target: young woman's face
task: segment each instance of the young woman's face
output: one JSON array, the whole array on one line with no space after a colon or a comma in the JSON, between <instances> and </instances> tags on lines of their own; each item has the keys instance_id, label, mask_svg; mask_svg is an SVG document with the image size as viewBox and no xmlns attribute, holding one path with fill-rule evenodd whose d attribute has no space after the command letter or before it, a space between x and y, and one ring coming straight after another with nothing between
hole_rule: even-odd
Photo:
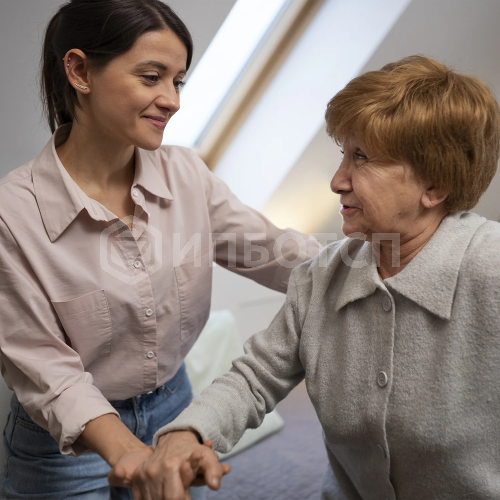
<instances>
[{"instance_id":1,"label":"young woman's face","mask_svg":"<svg viewBox=\"0 0 500 500\"><path fill-rule=\"evenodd\" d=\"M88 108L84 111L91 114L90 121L102 134L126 145L133 145L146 150L155 150L161 145L164 129L169 120L179 109L179 91L186 73L187 49L178 37L170 30L161 30L147 33L139 37L135 45L127 52L113 59L105 69L94 72L90 68L89 75L90 93L88 97Z\"/></svg>"},{"instance_id":2,"label":"young woman's face","mask_svg":"<svg viewBox=\"0 0 500 500\"><path fill-rule=\"evenodd\" d=\"M417 178L411 165L402 163L377 160L364 144L353 136L346 139L343 144L344 157L338 169L331 182L331 190L340 195L341 213L343 220L342 232L347 235L354 233L364 233L369 241L374 233L400 233L403 242L406 234L411 233L415 221L424 209L421 202L425 189L423 183Z\"/></svg>"}]
</instances>

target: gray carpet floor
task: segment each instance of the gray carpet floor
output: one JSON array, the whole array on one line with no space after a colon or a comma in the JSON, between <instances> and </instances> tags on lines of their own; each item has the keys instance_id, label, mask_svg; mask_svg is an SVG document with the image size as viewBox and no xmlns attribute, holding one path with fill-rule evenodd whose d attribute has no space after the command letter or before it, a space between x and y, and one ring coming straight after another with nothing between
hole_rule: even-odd
<instances>
[{"instance_id":1,"label":"gray carpet floor","mask_svg":"<svg viewBox=\"0 0 500 500\"><path fill-rule=\"evenodd\" d=\"M208 491L207 500L319 500L322 479L327 463L321 428L313 407L308 398L303 382L283 401L276 408L285 421L285 427L281 432L270 437L228 460L232 467L232 472L223 479L221 488L218 492Z\"/></svg>"}]
</instances>

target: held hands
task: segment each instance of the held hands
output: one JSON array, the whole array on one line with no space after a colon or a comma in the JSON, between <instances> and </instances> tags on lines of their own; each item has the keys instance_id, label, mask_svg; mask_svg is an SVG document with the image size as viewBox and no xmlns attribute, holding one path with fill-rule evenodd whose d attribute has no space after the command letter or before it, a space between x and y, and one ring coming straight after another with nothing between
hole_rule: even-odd
<instances>
[{"instance_id":1,"label":"held hands","mask_svg":"<svg viewBox=\"0 0 500 500\"><path fill-rule=\"evenodd\" d=\"M226 464L220 464L217 455L211 448L211 441L206 441L202 446L198 441L196 434L189 431L177 431L165 435L161 437L154 453L151 447L146 447L136 451L123 455L113 468L108 476L109 482L112 486L123 486L132 488L134 500L190 500L189 485L199 486L206 484L212 489L217 490L220 486L221 478L230 472L230 466Z\"/></svg>"}]
</instances>

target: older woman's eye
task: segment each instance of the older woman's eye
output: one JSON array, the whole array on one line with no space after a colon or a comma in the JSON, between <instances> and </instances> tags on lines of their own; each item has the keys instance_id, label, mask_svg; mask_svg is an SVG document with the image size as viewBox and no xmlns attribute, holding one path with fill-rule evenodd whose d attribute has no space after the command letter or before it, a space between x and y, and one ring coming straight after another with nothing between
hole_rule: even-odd
<instances>
[{"instance_id":1,"label":"older woman's eye","mask_svg":"<svg viewBox=\"0 0 500 500\"><path fill-rule=\"evenodd\" d=\"M365 154L359 153L354 153L355 157L358 159L360 159L367 160L367 156L363 155Z\"/></svg>"}]
</instances>

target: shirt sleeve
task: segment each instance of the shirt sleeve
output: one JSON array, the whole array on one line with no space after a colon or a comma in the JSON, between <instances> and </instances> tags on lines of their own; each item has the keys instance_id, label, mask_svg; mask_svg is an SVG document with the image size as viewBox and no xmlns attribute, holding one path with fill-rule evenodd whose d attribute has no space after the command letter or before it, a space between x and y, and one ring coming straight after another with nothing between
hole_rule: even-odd
<instances>
[{"instance_id":1,"label":"shirt sleeve","mask_svg":"<svg viewBox=\"0 0 500 500\"><path fill-rule=\"evenodd\" d=\"M231 271L249 278L269 288L286 293L290 273L296 266L318 255L322 248L321 244L313 237L291 229L279 229L264 216L255 210L245 205L235 196L224 182L215 176L195 153L191 152L204 183L211 224L212 236L214 240L215 262Z\"/></svg>"},{"instance_id":2,"label":"shirt sleeve","mask_svg":"<svg viewBox=\"0 0 500 500\"><path fill-rule=\"evenodd\" d=\"M266 413L272 411L277 403L286 397L291 390L303 380L305 371L299 357L300 337L300 326L297 309L296 290L292 273L284 305L267 330L261 332L251 337L245 345L245 355L234 361L231 370L223 376L218 378L173 421L157 431L153 439L153 446L156 447L159 437L166 433L177 430L193 430L199 433L203 441L211 439L216 450L223 453L230 451L248 428L257 428L262 422Z\"/></svg>"},{"instance_id":3,"label":"shirt sleeve","mask_svg":"<svg viewBox=\"0 0 500 500\"><path fill-rule=\"evenodd\" d=\"M79 355L66 343L63 329L44 289L4 221L0 217L0 309L2 319L0 323L0 357L2 374L9 388L15 392L19 401L32 420L45 429L58 441L61 453L77 456L87 450L77 439L83 431L87 422L105 414L119 414L93 384L92 375L84 371Z\"/></svg>"}]
</instances>

